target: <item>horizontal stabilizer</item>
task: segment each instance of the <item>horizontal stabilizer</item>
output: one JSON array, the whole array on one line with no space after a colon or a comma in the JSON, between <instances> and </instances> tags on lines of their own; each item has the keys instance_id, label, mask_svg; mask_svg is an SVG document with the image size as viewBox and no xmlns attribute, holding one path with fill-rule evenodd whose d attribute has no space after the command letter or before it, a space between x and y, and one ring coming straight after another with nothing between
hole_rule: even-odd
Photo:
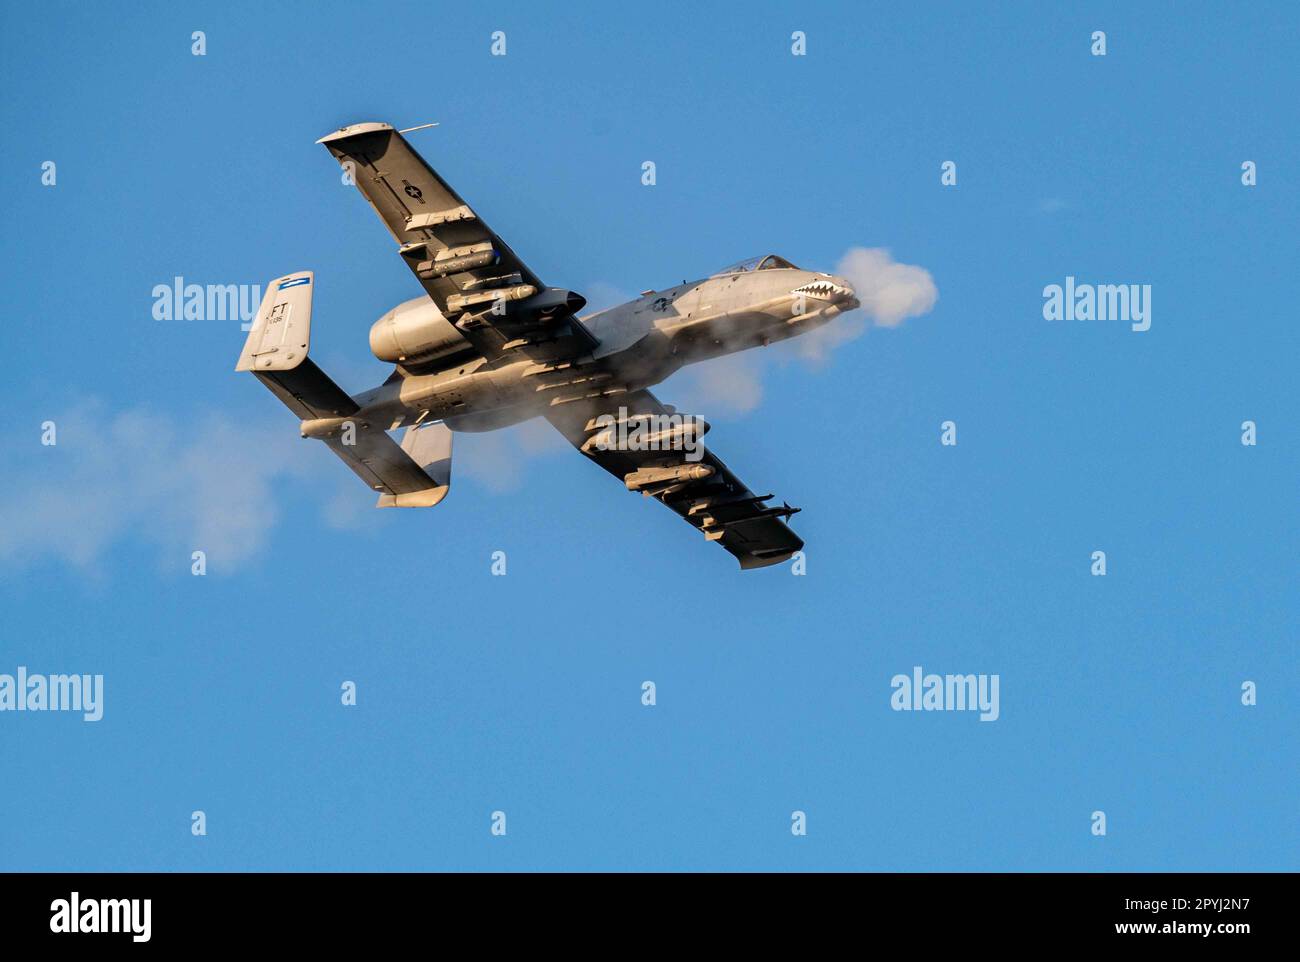
<instances>
[{"instance_id":1,"label":"horizontal stabilizer","mask_svg":"<svg viewBox=\"0 0 1300 962\"><path fill-rule=\"evenodd\" d=\"M436 425L429 438L421 438L415 429L408 429L401 446L381 427L360 419L347 417L302 423L304 435L322 440L355 474L381 495L376 507L429 507L439 502L448 491L450 455L450 437L444 441L438 437L438 430L451 434L443 425ZM442 476L441 482L430 475L416 457L421 459Z\"/></svg>"},{"instance_id":2,"label":"horizontal stabilizer","mask_svg":"<svg viewBox=\"0 0 1300 962\"><path fill-rule=\"evenodd\" d=\"M426 507L439 503L449 490L451 446L451 431L440 423L421 429L408 429L400 447L383 429L357 416L361 407L309 359L314 273L305 270L270 281L235 370L251 372L301 419L301 435L321 440L373 490L380 492L378 507Z\"/></svg>"},{"instance_id":3,"label":"horizontal stabilizer","mask_svg":"<svg viewBox=\"0 0 1300 962\"><path fill-rule=\"evenodd\" d=\"M376 507L430 507L439 503L449 492L451 471L452 432L443 422L421 426L414 426L406 429L400 449L426 474L430 485L418 491L392 495L384 494L379 497Z\"/></svg>"}]
</instances>

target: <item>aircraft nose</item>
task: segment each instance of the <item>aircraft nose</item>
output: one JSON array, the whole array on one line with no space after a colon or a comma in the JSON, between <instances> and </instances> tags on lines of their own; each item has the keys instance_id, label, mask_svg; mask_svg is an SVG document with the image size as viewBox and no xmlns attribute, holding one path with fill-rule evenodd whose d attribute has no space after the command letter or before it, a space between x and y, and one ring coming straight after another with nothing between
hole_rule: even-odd
<instances>
[{"instance_id":1,"label":"aircraft nose","mask_svg":"<svg viewBox=\"0 0 1300 962\"><path fill-rule=\"evenodd\" d=\"M837 276L832 276L831 281L837 288L835 303L845 312L856 309L860 306L860 302L852 285L844 278Z\"/></svg>"}]
</instances>

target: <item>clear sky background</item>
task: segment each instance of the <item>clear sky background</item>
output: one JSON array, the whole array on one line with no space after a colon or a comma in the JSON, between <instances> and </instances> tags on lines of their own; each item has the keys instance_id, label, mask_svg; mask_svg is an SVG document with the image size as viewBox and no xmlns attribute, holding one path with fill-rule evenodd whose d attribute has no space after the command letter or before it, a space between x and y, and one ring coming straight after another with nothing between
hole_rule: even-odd
<instances>
[{"instance_id":1,"label":"clear sky background","mask_svg":"<svg viewBox=\"0 0 1300 962\"><path fill-rule=\"evenodd\" d=\"M0 351L7 408L0 432L0 671L104 673L105 717L0 713L0 869L526 869L1244 870L1300 868L1297 793L1297 158L1296 9L1293 4L863 5L451 5L447 4L4 4L0 34L4 145ZM155 284L257 284L296 269L316 270L313 357L351 392L386 375L366 349L369 324L420 289L375 215L315 140L341 124L372 120L442 126L411 135L413 144L545 280L609 303L767 251L828 271L853 247L881 248L931 273L940 298L930 313L848 339L818 364L783 349L673 377L655 393L711 420L710 444L748 484L806 509L791 524L807 542L807 575L782 567L747 573L662 507L632 495L539 426L458 441L452 496L434 510L387 511L253 379L232 371L245 336L237 321L155 321ZM891 711L890 677L913 668L1000 675L1001 717ZM1152 326L1043 320L1041 289L1070 275L1083 282L1152 284ZM958 423L958 446L940 446L942 421ZM1107 56L1090 56L1092 30L1107 32ZM489 56L492 31L506 31L507 56ZM208 552L208 575L190 575L193 550ZM957 162L958 186L940 186L943 161ZM1108 575L1090 575L1092 551L1107 552ZM491 552L506 551L508 575L490 575ZM807 32L807 56L790 55L792 31ZM792 811L807 812L808 836L791 835ZM357 683L357 707L339 704L344 680ZM190 834L192 811L206 812L208 836ZM44 420L58 424L58 445L40 445ZM1240 444L1245 419L1258 423L1258 445ZM489 834L494 810L507 813L507 836ZM642 681L657 683L657 706L641 705ZM1258 684L1258 705L1241 705L1242 682ZM206 31L207 55L191 55L192 31ZM1240 183L1246 160L1258 164L1258 187ZM40 183L45 160L57 162L57 186ZM641 185L644 160L657 163L657 185Z\"/></svg>"}]
</instances>

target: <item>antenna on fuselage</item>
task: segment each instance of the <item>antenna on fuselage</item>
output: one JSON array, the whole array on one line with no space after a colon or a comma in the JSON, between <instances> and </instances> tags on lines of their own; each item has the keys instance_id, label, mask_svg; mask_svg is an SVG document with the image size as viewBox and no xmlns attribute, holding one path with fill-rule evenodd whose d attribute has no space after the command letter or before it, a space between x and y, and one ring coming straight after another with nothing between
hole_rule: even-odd
<instances>
[{"instance_id":1,"label":"antenna on fuselage","mask_svg":"<svg viewBox=\"0 0 1300 962\"><path fill-rule=\"evenodd\" d=\"M435 122L414 126L409 128L401 129L397 132L404 134L410 132L426 129L433 127L439 126L439 123Z\"/></svg>"}]
</instances>

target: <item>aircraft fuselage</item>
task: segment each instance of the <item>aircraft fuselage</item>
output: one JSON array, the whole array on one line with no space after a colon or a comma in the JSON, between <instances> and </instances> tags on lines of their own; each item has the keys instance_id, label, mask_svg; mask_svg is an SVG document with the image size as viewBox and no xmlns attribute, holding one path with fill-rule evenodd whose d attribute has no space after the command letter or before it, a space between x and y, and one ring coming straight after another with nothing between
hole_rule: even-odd
<instances>
[{"instance_id":1,"label":"aircraft fuselage","mask_svg":"<svg viewBox=\"0 0 1300 962\"><path fill-rule=\"evenodd\" d=\"M858 304L852 288L841 278L791 267L717 275L664 290L648 292L629 302L580 318L599 343L589 356L555 368L526 359L493 367L484 358L457 348L453 327L439 316L429 318L446 326L445 366L401 378L355 396L360 416L393 429L421 417L443 421L454 431L489 431L539 415L552 405L580 398L648 388L662 381L684 365L793 337L818 327ZM437 311L426 297L399 306L396 311Z\"/></svg>"}]
</instances>

